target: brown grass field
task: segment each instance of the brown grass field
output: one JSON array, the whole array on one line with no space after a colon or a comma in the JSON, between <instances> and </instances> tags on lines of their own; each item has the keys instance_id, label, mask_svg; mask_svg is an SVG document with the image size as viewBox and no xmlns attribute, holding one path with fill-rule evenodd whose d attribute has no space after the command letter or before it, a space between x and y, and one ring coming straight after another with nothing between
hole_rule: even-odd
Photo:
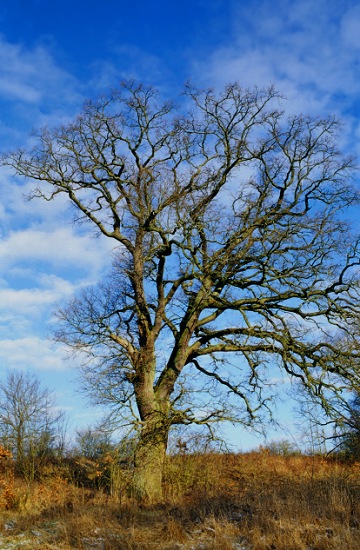
<instances>
[{"instance_id":1,"label":"brown grass field","mask_svg":"<svg viewBox=\"0 0 360 550\"><path fill-rule=\"evenodd\" d=\"M164 502L156 505L138 506L127 493L131 471L117 468L107 458L107 474L112 471L111 494L106 494L102 489L75 486L66 465L45 467L39 480L28 485L22 480L13 478L12 469L8 459L3 458L2 463L0 503L0 548L45 549L158 550L360 550L360 463L349 464L318 456L274 456L264 451L242 454L201 454L172 456L168 458L164 483ZM94 464L94 475L98 480L105 474L104 465Z\"/></svg>"}]
</instances>

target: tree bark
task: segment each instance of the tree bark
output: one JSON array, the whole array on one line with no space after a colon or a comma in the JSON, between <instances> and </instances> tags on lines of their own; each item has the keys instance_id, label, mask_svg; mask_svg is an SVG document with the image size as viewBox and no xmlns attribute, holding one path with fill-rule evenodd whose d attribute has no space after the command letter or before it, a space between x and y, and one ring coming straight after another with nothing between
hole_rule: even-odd
<instances>
[{"instance_id":1,"label":"tree bark","mask_svg":"<svg viewBox=\"0 0 360 550\"><path fill-rule=\"evenodd\" d=\"M138 444L135 453L135 461L133 478L132 483L132 491L134 496L138 501L152 503L162 501L162 482L169 430L169 424L162 414L157 412L153 414L150 418L144 421Z\"/></svg>"}]
</instances>

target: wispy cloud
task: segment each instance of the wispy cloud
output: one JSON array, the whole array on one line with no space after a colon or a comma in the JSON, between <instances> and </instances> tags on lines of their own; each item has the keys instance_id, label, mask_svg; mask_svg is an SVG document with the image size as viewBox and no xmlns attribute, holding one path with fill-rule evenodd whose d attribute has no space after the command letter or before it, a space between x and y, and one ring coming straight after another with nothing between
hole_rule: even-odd
<instances>
[{"instance_id":1,"label":"wispy cloud","mask_svg":"<svg viewBox=\"0 0 360 550\"><path fill-rule=\"evenodd\" d=\"M360 90L359 65L360 43L358 30L360 25L360 8L351 2L334 3L323 0L315 3L304 0L295 4L288 1L275 3L264 1L258 3L256 14L252 12L253 6L239 6L235 12L233 20L233 27L228 44L223 44L205 61L196 62L195 71L210 83L222 83L237 80L245 86L274 84L289 100L287 108L319 114L328 110L343 115L357 99Z\"/></svg>"},{"instance_id":2,"label":"wispy cloud","mask_svg":"<svg viewBox=\"0 0 360 550\"><path fill-rule=\"evenodd\" d=\"M52 347L46 338L55 304L67 300L78 287L96 281L109 261L109 254L114 245L106 240L96 243L89 232L73 226L65 197L60 197L56 204L38 200L29 202L24 199L33 187L32 182L15 178L9 169L2 168L0 174L0 361L2 368L40 369L51 372L65 368L63 349ZM31 142L30 128L45 125L59 124L69 120L80 108L86 86L59 66L43 46L28 48L21 44L10 43L0 36L0 106L2 113L0 128L0 149L11 149L17 146L28 147Z\"/></svg>"},{"instance_id":3,"label":"wispy cloud","mask_svg":"<svg viewBox=\"0 0 360 550\"><path fill-rule=\"evenodd\" d=\"M46 125L58 124L68 120L77 112L84 98L83 93L83 88L77 79L57 64L44 46L40 45L29 48L20 43L12 43L6 40L4 36L0 36L0 107L1 111L0 132L0 150L14 146L24 146L29 140L29 135L32 128Z\"/></svg>"},{"instance_id":4,"label":"wispy cloud","mask_svg":"<svg viewBox=\"0 0 360 550\"><path fill-rule=\"evenodd\" d=\"M50 103L60 104L69 103L79 99L78 83L75 78L58 66L43 46L37 46L31 50L22 45L8 42L4 37L0 37L0 96L10 101L20 101L24 103L33 104L41 102L43 107ZM61 94L59 89L61 85Z\"/></svg>"},{"instance_id":5,"label":"wispy cloud","mask_svg":"<svg viewBox=\"0 0 360 550\"><path fill-rule=\"evenodd\" d=\"M64 359L66 353L60 349L55 352L48 340L42 339L38 337L25 337L16 339L4 339L1 341L0 354L0 363L8 369L19 369L26 370L33 369L37 371L43 369L54 371L63 371L68 365Z\"/></svg>"},{"instance_id":6,"label":"wispy cloud","mask_svg":"<svg viewBox=\"0 0 360 550\"><path fill-rule=\"evenodd\" d=\"M0 273L4 270L21 264L25 266L33 265L37 262L47 262L48 268L66 270L75 268L87 273L89 278L93 277L109 256L110 250L115 245L101 239L102 246L96 247L90 234L76 234L70 227L48 230L44 227L40 230L36 228L32 228L10 232L8 236L0 241Z\"/></svg>"},{"instance_id":7,"label":"wispy cloud","mask_svg":"<svg viewBox=\"0 0 360 550\"><path fill-rule=\"evenodd\" d=\"M89 235L75 235L69 227L48 232L30 228L11 233L0 241L0 338L8 338L12 335L34 337L47 331L49 322L56 303L64 303L81 287L87 284L97 282L101 273L109 264L110 246L106 240L102 246L94 246L94 242ZM8 362L13 363L13 359L9 354ZM13 349L6 348L10 354Z\"/></svg>"}]
</instances>

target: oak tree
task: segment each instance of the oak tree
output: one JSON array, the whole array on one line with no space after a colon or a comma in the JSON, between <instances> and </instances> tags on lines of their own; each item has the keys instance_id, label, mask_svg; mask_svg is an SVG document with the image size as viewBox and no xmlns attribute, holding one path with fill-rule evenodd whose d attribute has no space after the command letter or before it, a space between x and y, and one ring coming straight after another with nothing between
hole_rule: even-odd
<instances>
[{"instance_id":1,"label":"oak tree","mask_svg":"<svg viewBox=\"0 0 360 550\"><path fill-rule=\"evenodd\" d=\"M129 81L108 96L86 103L81 114L71 124L39 132L34 150L13 152L4 159L18 174L39 182L31 195L51 202L64 193L75 208L77 221L89 221L98 232L118 243L113 270L105 282L82 293L60 312L62 323L57 338L84 356L83 371L89 392L100 402L111 404L124 423L134 421L139 433L135 457L134 490L138 498L161 499L161 476L170 428L177 424L209 424L221 420L252 422L268 404L265 389L277 367L310 391L329 411L332 394L359 381L358 320L360 311L358 270L359 246L343 217L343 209L358 202L358 193L351 185L352 160L342 155L337 148L338 123L333 118L287 117L280 109L281 99L273 89L243 89L236 83L219 92L197 90L187 86L180 106L164 101L155 89Z\"/></svg>"}]
</instances>

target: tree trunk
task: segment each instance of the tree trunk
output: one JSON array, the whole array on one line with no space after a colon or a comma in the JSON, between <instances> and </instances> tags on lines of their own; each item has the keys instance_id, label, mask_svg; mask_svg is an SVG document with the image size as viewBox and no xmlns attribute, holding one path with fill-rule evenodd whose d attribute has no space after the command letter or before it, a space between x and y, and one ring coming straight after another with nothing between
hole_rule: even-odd
<instances>
[{"instance_id":1,"label":"tree trunk","mask_svg":"<svg viewBox=\"0 0 360 550\"><path fill-rule=\"evenodd\" d=\"M135 464L132 485L133 494L138 501L152 503L162 501L162 480L168 439L169 427L168 422L164 421L164 417L158 413L154 413L150 419L144 421L138 444L135 453Z\"/></svg>"}]
</instances>

